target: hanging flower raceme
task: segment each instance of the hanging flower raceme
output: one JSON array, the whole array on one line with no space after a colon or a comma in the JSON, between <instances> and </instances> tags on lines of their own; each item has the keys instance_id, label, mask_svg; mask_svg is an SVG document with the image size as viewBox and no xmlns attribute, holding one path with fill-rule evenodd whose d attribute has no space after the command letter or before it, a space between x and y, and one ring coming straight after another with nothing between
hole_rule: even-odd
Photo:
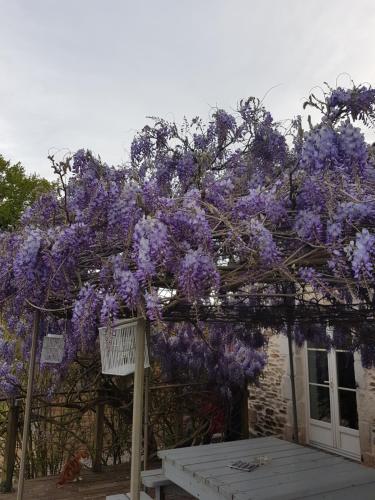
<instances>
[{"instance_id":1,"label":"hanging flower raceme","mask_svg":"<svg viewBox=\"0 0 375 500\"><path fill-rule=\"evenodd\" d=\"M96 289L91 285L87 285L81 289L75 302L72 317L72 333L70 341L71 343L71 356L75 355L79 349L83 348L88 349L94 349L95 341L98 331L98 324L99 314L103 305L103 299Z\"/></svg>"},{"instance_id":2,"label":"hanging flower raceme","mask_svg":"<svg viewBox=\"0 0 375 500\"><path fill-rule=\"evenodd\" d=\"M125 239L128 238L131 231L134 227L135 223L141 218L142 212L138 205L138 201L139 191L138 187L133 184L129 185L124 185L113 180L111 180L108 192L109 201L108 220L108 234L117 239L121 238Z\"/></svg>"},{"instance_id":3,"label":"hanging flower raceme","mask_svg":"<svg viewBox=\"0 0 375 500\"><path fill-rule=\"evenodd\" d=\"M119 296L125 304L128 309L132 310L136 310L140 297L140 285L138 280L134 273L131 271L117 267L114 267L114 274L113 274L116 290Z\"/></svg>"},{"instance_id":4,"label":"hanging flower raceme","mask_svg":"<svg viewBox=\"0 0 375 500\"><path fill-rule=\"evenodd\" d=\"M147 134L147 130L142 134L140 134L133 139L131 146L131 160L134 162L140 162L141 160L150 156L152 152L152 141L150 135Z\"/></svg>"},{"instance_id":5,"label":"hanging flower raceme","mask_svg":"<svg viewBox=\"0 0 375 500\"><path fill-rule=\"evenodd\" d=\"M306 210L299 212L295 222L295 229L298 236L302 239L308 241L314 242L318 242L322 240L323 234L323 226L321 218L319 214L311 211Z\"/></svg>"},{"instance_id":6,"label":"hanging flower raceme","mask_svg":"<svg viewBox=\"0 0 375 500\"><path fill-rule=\"evenodd\" d=\"M15 340L13 339L7 339L5 335L4 331L1 327L0 330L0 358L4 361L9 364L11 364L14 359L16 345L15 344Z\"/></svg>"},{"instance_id":7,"label":"hanging flower raceme","mask_svg":"<svg viewBox=\"0 0 375 500\"><path fill-rule=\"evenodd\" d=\"M187 249L194 249L201 247L209 251L212 249L212 231L206 213L202 207L202 202L200 192L196 189L187 191L183 197L181 207L176 206L172 206L160 213L160 217L165 224L169 228L169 232L172 236L171 240L176 247L177 251L179 247L183 251Z\"/></svg>"},{"instance_id":8,"label":"hanging flower raceme","mask_svg":"<svg viewBox=\"0 0 375 500\"><path fill-rule=\"evenodd\" d=\"M268 190L262 190L258 188L250 188L247 195L239 198L236 202L233 211L234 217L240 219L255 217L263 213L272 223L276 224L284 219L287 214L286 205L285 201L277 199L276 193L276 189Z\"/></svg>"},{"instance_id":9,"label":"hanging flower raceme","mask_svg":"<svg viewBox=\"0 0 375 500\"><path fill-rule=\"evenodd\" d=\"M354 275L357 278L361 278L374 280L374 273L373 275L374 267L373 261L375 254L375 236L368 231L367 229L363 228L361 233L357 233L355 243L353 240L346 248L348 257L351 262Z\"/></svg>"},{"instance_id":10,"label":"hanging flower raceme","mask_svg":"<svg viewBox=\"0 0 375 500\"><path fill-rule=\"evenodd\" d=\"M0 362L0 394L4 397L16 396L18 392L19 384L18 378L13 374L13 366L5 362Z\"/></svg>"},{"instance_id":11,"label":"hanging flower raceme","mask_svg":"<svg viewBox=\"0 0 375 500\"><path fill-rule=\"evenodd\" d=\"M158 219L144 218L136 224L134 231L133 243L133 253L137 268L136 274L138 279L143 283L156 275L158 266L165 264L170 254L170 248L167 228L165 224Z\"/></svg>"},{"instance_id":12,"label":"hanging flower raceme","mask_svg":"<svg viewBox=\"0 0 375 500\"><path fill-rule=\"evenodd\" d=\"M156 289L151 289L150 291L146 291L145 294L146 313L149 320L152 321L160 321L162 318L162 311L163 307L162 305L160 296L158 294Z\"/></svg>"},{"instance_id":13,"label":"hanging flower raceme","mask_svg":"<svg viewBox=\"0 0 375 500\"><path fill-rule=\"evenodd\" d=\"M354 126L349 122L341 125L338 130L340 137L339 148L344 168L350 173L363 175L365 171L369 161L368 149L363 134L359 128Z\"/></svg>"},{"instance_id":14,"label":"hanging flower raceme","mask_svg":"<svg viewBox=\"0 0 375 500\"><path fill-rule=\"evenodd\" d=\"M22 242L19 247L15 257L13 266L16 279L23 280L33 281L35 274L35 266L42 239L42 234L40 230L36 228L28 228Z\"/></svg>"},{"instance_id":15,"label":"hanging flower raceme","mask_svg":"<svg viewBox=\"0 0 375 500\"><path fill-rule=\"evenodd\" d=\"M57 233L51 249L51 255L54 263L57 269L63 262L66 267L73 266L76 264L76 260L79 254L84 248L89 248L91 236L89 228L85 223L75 223L68 226L63 226Z\"/></svg>"},{"instance_id":16,"label":"hanging flower raceme","mask_svg":"<svg viewBox=\"0 0 375 500\"><path fill-rule=\"evenodd\" d=\"M119 311L119 304L117 298L114 294L107 293L104 297L102 304L100 315L100 322L102 326L108 326L112 324L118 317Z\"/></svg>"},{"instance_id":17,"label":"hanging flower raceme","mask_svg":"<svg viewBox=\"0 0 375 500\"><path fill-rule=\"evenodd\" d=\"M22 224L25 225L32 226L32 225L47 229L49 227L54 223L63 223L64 219L61 212L61 205L56 193L52 191L53 192L44 193L36 200L32 206L27 207L22 215L21 220Z\"/></svg>"},{"instance_id":18,"label":"hanging flower raceme","mask_svg":"<svg viewBox=\"0 0 375 500\"><path fill-rule=\"evenodd\" d=\"M323 126L308 133L301 152L301 164L313 173L320 170L332 168L338 164L339 160L338 135L331 127Z\"/></svg>"},{"instance_id":19,"label":"hanging flower raceme","mask_svg":"<svg viewBox=\"0 0 375 500\"><path fill-rule=\"evenodd\" d=\"M190 250L181 261L181 263L178 275L178 283L181 290L188 298L190 300L208 297L212 291L217 291L220 284L220 276L213 260L211 256L205 253L200 249L195 250Z\"/></svg>"},{"instance_id":20,"label":"hanging flower raceme","mask_svg":"<svg viewBox=\"0 0 375 500\"><path fill-rule=\"evenodd\" d=\"M266 113L263 121L255 127L254 141L252 145L252 151L253 153L259 161L265 164L283 165L287 158L287 147L284 135L279 132L273 123L273 119L270 113Z\"/></svg>"}]
</instances>

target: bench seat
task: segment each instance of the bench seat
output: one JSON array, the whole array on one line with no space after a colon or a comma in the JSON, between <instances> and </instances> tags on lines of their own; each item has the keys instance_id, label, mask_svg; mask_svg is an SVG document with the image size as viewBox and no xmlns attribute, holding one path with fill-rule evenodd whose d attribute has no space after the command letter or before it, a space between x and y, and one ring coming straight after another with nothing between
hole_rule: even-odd
<instances>
[{"instance_id":1,"label":"bench seat","mask_svg":"<svg viewBox=\"0 0 375 500\"><path fill-rule=\"evenodd\" d=\"M122 494L113 494L115 495L106 496L106 500L130 500L130 493L126 494L128 495ZM140 500L151 500L153 499L144 492L140 492Z\"/></svg>"},{"instance_id":2,"label":"bench seat","mask_svg":"<svg viewBox=\"0 0 375 500\"><path fill-rule=\"evenodd\" d=\"M164 474L162 469L155 469L153 470L147 470L141 472L141 479L144 486L148 488L155 488L155 500L163 500L164 496L163 487L173 484Z\"/></svg>"},{"instance_id":3,"label":"bench seat","mask_svg":"<svg viewBox=\"0 0 375 500\"><path fill-rule=\"evenodd\" d=\"M141 474L142 483L147 487L154 488L157 486L164 486L172 484L170 480L166 478L164 474L162 469L157 469L153 470L150 470L142 471Z\"/></svg>"}]
</instances>

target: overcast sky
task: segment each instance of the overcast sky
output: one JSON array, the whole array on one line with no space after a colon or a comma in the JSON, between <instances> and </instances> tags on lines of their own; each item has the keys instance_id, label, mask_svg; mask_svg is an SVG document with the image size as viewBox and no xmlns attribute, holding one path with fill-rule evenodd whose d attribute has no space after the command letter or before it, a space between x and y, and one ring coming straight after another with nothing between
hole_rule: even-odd
<instances>
[{"instance_id":1,"label":"overcast sky","mask_svg":"<svg viewBox=\"0 0 375 500\"><path fill-rule=\"evenodd\" d=\"M207 119L211 106L234 108L239 99L251 95L261 97L272 87L264 102L278 120L289 118L300 112L303 99L313 87L327 81L334 85L338 75L345 71L357 82L375 82L375 0L367 0L114 0L0 0L0 153L13 161L21 161L28 171L51 177L47 154L56 152L60 155L83 147L91 149L109 163L118 164L127 160L132 135L146 123L146 116L154 115L179 120L185 115L192 117L198 114ZM340 83L345 84L348 80L340 76Z\"/></svg>"}]
</instances>

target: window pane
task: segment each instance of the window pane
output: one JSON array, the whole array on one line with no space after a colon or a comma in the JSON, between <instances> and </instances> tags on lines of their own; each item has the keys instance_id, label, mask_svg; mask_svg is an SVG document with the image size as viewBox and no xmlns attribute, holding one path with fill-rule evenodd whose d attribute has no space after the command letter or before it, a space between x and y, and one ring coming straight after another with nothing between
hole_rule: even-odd
<instances>
[{"instance_id":1,"label":"window pane","mask_svg":"<svg viewBox=\"0 0 375 500\"><path fill-rule=\"evenodd\" d=\"M329 388L325 387L310 385L310 417L314 419L329 422L331 421L330 406L330 397Z\"/></svg>"},{"instance_id":2,"label":"window pane","mask_svg":"<svg viewBox=\"0 0 375 500\"><path fill-rule=\"evenodd\" d=\"M352 388L356 388L356 385L354 369L354 360L353 353L349 352L336 352L337 366L338 387Z\"/></svg>"},{"instance_id":3,"label":"window pane","mask_svg":"<svg viewBox=\"0 0 375 500\"><path fill-rule=\"evenodd\" d=\"M309 380L309 382L322 384L328 382L329 378L328 371L328 357L326 351L319 351L309 350L308 353Z\"/></svg>"},{"instance_id":4,"label":"window pane","mask_svg":"<svg viewBox=\"0 0 375 500\"><path fill-rule=\"evenodd\" d=\"M339 403L340 421L340 425L344 427L348 427L354 429L358 429L358 418L356 398L356 392L339 389Z\"/></svg>"}]
</instances>

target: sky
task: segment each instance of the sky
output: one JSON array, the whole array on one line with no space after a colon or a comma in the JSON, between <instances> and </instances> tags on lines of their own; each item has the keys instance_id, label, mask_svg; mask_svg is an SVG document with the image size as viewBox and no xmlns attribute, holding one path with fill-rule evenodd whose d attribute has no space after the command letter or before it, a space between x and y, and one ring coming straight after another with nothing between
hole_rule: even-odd
<instances>
[{"instance_id":1,"label":"sky","mask_svg":"<svg viewBox=\"0 0 375 500\"><path fill-rule=\"evenodd\" d=\"M207 120L213 107L234 109L238 101L249 96L264 97L265 104L277 120L288 119L302 112L303 101L312 89L326 81L333 85L348 85L350 76L356 83L369 82L375 85L375 0L138 0L0 0L0 154L15 162L20 160L28 172L53 178L47 155L54 154L59 158L82 147L90 149L108 163L116 165L127 162L132 136L147 123L147 116L157 116L172 120L199 115Z\"/></svg>"}]
</instances>

